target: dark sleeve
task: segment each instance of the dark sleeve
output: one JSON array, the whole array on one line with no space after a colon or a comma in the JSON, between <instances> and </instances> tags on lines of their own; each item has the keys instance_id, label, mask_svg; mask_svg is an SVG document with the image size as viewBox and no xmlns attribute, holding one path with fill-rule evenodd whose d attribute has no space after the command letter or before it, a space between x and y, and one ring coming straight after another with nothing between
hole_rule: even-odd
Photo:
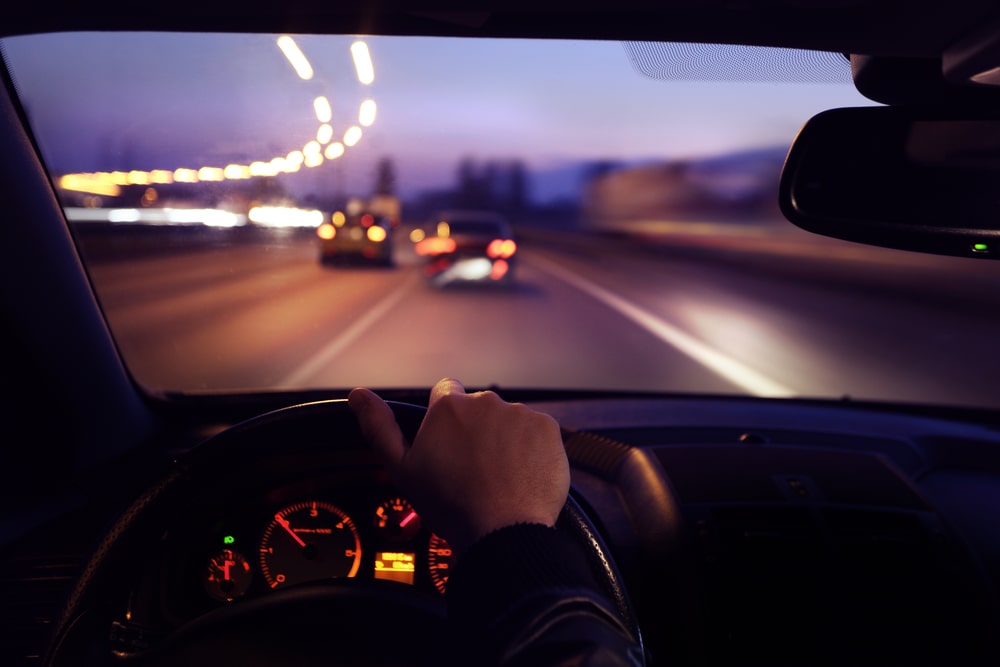
<instances>
[{"instance_id":1,"label":"dark sleeve","mask_svg":"<svg viewBox=\"0 0 1000 667\"><path fill-rule=\"evenodd\" d=\"M454 634L460 663L467 664L526 667L538 665L629 667L642 664L641 649L622 623L596 581L582 547L557 529L535 524L519 524L491 533L472 546L455 566L449 578L447 593L449 621Z\"/></svg>"}]
</instances>

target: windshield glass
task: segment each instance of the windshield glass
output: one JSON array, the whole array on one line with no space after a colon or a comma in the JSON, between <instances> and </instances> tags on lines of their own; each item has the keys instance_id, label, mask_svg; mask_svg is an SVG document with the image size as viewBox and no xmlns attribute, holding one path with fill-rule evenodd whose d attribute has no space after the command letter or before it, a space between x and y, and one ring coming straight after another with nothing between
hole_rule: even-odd
<instances>
[{"instance_id":1,"label":"windshield glass","mask_svg":"<svg viewBox=\"0 0 1000 667\"><path fill-rule=\"evenodd\" d=\"M13 37L0 43L27 118L123 358L136 380L151 392L424 387L449 374L472 386L855 398L943 404L998 406L998 271L993 263L892 251L812 236L784 221L776 204L777 179L789 144L808 117L827 108L870 104L851 86L849 62L840 55L751 48L609 42L280 35L79 33ZM461 234L492 220L496 239Z\"/></svg>"}]
</instances>

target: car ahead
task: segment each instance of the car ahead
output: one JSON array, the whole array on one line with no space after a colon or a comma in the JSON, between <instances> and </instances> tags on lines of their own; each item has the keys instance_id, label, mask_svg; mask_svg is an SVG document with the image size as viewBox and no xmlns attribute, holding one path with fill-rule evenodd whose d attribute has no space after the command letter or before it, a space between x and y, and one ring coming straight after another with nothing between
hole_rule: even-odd
<instances>
[{"instance_id":1,"label":"car ahead","mask_svg":"<svg viewBox=\"0 0 1000 667\"><path fill-rule=\"evenodd\" d=\"M330 220L323 223L316 230L320 248L319 259L322 264L361 262L375 263L385 266L394 266L392 225L387 218L369 213L348 216L338 211L333 214Z\"/></svg>"},{"instance_id":2,"label":"car ahead","mask_svg":"<svg viewBox=\"0 0 1000 667\"><path fill-rule=\"evenodd\" d=\"M426 259L424 272L433 285L443 286L455 283L485 283L509 285L514 281L517 247L510 225L504 217L497 213L486 211L465 210L461 211L447 211L437 214L429 232L423 232L415 243L415 253Z\"/></svg>"},{"instance_id":3,"label":"car ahead","mask_svg":"<svg viewBox=\"0 0 1000 667\"><path fill-rule=\"evenodd\" d=\"M352 386L368 385L390 400L408 437L418 429L432 381L446 374L552 415L563 429L573 488L558 529L581 541L614 600L615 619L643 644L647 665L1000 665L1000 382L1000 285L992 230L993 206L996 123L997 7L987 0L691 3L478 3L450 13L433 3L297 2L279 7L207 1L157 8L115 1L54 8L42 2L0 8L4 83L0 89L0 302L4 389L0 521L0 665L219 664L442 664L449 642L444 597L455 556L369 451L343 401ZM245 224L249 203L366 190L377 172L412 220L447 207L505 211L517 224L517 273L532 289L444 294L424 287L421 258L400 252L400 271L322 271L313 232ZM891 178L881 150L933 167L931 177ZM878 128L864 113L846 123L830 107L882 107L901 116ZM939 253L942 229L961 237L949 256L877 247L905 244ZM876 244L849 243L808 234L784 219L804 225ZM956 180L979 191L967 199L946 186ZM881 136L899 145L872 149Z\"/></svg>"}]
</instances>

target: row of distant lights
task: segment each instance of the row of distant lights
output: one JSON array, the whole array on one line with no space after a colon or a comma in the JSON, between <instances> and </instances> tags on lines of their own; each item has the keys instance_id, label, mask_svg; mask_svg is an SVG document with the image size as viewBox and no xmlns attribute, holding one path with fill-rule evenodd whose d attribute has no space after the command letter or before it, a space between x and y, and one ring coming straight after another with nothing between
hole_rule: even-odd
<instances>
[{"instance_id":1,"label":"row of distant lights","mask_svg":"<svg viewBox=\"0 0 1000 667\"><path fill-rule=\"evenodd\" d=\"M260 226L282 228L315 228L322 224L325 216L322 211L275 206L258 206L252 208L245 214L216 209L190 208L105 208L65 207L65 216L73 223L140 223L144 225L194 225L210 227L231 228L245 225L248 220Z\"/></svg>"},{"instance_id":2,"label":"row of distant lights","mask_svg":"<svg viewBox=\"0 0 1000 667\"><path fill-rule=\"evenodd\" d=\"M313 100L313 108L319 125L315 139L308 142L302 148L266 161L255 161L249 164L231 164L224 167L204 166L197 169L181 168L175 170L123 171L66 174L59 179L59 186L64 189L106 196L119 196L121 186L209 182L217 182L298 172L302 167L313 168L322 165L325 160L334 160L345 154L347 148L357 145L363 136L363 128L372 126L376 116L376 105L373 99L366 99L361 103L358 114L358 124L348 127L339 141L334 141L334 130L331 124L332 110L328 97L320 95ZM307 81L313 78L314 71L309 61L291 36L284 35L277 38L277 45L300 78ZM374 69L367 43L359 40L352 43L350 49L358 80L366 86L374 82Z\"/></svg>"}]
</instances>

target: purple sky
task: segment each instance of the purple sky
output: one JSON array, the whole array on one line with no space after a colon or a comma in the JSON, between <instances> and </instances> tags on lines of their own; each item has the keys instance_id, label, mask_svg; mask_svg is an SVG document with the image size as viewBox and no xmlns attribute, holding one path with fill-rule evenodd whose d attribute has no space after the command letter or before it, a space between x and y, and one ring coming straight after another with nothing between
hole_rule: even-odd
<instances>
[{"instance_id":1,"label":"purple sky","mask_svg":"<svg viewBox=\"0 0 1000 667\"><path fill-rule=\"evenodd\" d=\"M222 166L231 161L266 160L301 147L316 134L312 98L326 94L334 108L332 124L338 136L355 120L360 102L368 96L378 103L378 118L359 143L337 161L287 177L293 189L322 190L338 177L348 190L369 190L375 161L386 154L396 161L400 189L406 194L450 184L460 158L524 160L532 170L543 171L586 159L635 160L706 156L759 147L787 146L802 123L817 111L833 107L870 104L849 85L719 83L658 81L636 74L622 43L367 37L376 73L372 86L358 83L348 49L355 37L302 36L296 39L317 73L311 81L299 80L276 45L275 35L190 35L85 33L7 38L2 43L48 163L57 172ZM534 197L542 200L564 194L554 185Z\"/></svg>"}]
</instances>

